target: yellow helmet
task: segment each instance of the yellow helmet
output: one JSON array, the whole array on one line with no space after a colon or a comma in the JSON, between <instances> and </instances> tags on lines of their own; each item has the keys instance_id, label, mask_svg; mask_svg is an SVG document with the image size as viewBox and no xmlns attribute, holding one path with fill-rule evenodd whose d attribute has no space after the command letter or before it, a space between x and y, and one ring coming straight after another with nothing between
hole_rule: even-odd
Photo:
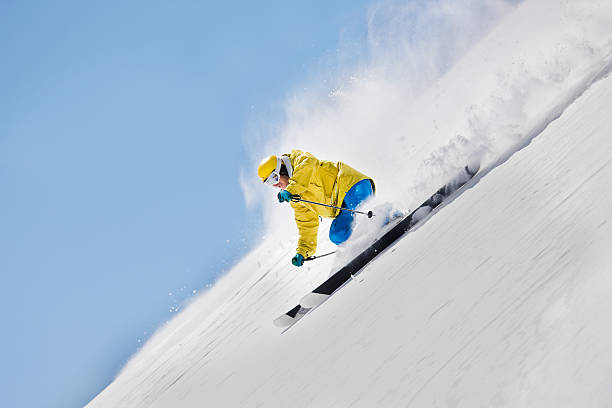
<instances>
[{"instance_id":1,"label":"yellow helmet","mask_svg":"<svg viewBox=\"0 0 612 408\"><path fill-rule=\"evenodd\" d=\"M264 182L272 172L276 169L278 161L277 156L271 155L266 158L259 164L258 169L258 175L260 179Z\"/></svg>"}]
</instances>

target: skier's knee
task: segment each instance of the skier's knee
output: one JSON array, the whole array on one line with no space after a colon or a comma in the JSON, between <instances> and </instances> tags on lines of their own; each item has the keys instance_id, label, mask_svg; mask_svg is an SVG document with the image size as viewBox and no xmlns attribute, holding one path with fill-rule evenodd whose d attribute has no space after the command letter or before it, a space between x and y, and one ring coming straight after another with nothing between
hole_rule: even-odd
<instances>
[{"instance_id":1,"label":"skier's knee","mask_svg":"<svg viewBox=\"0 0 612 408\"><path fill-rule=\"evenodd\" d=\"M350 228L330 228L329 237L332 242L337 245L339 245L343 243L350 237L351 233L352 232Z\"/></svg>"}]
</instances>

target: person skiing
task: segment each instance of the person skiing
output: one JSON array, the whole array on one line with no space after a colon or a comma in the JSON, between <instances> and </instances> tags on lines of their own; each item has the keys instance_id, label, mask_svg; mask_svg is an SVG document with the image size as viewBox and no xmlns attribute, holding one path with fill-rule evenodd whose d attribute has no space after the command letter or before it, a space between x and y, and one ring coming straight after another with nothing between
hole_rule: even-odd
<instances>
[{"instance_id":1,"label":"person skiing","mask_svg":"<svg viewBox=\"0 0 612 408\"><path fill-rule=\"evenodd\" d=\"M292 150L290 154L284 154L280 156L270 155L258 165L258 176L264 183L281 189L277 196L280 203L288 202L294 211L299 236L295 255L292 259L292 264L298 267L302 266L305 260L316 252L319 221L319 216L333 219L329 232L329 238L334 244L339 245L346 241L352 233L354 217L354 212L298 201L300 199L353 210L368 198L374 195L375 185L373 180L345 163L320 160L311 154L300 150Z\"/></svg>"}]
</instances>

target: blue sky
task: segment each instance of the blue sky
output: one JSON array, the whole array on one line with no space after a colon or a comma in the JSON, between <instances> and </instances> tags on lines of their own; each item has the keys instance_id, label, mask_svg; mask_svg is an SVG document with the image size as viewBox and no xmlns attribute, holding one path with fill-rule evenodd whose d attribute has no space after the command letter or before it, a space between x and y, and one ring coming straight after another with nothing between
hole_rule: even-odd
<instances>
[{"instance_id":1,"label":"blue sky","mask_svg":"<svg viewBox=\"0 0 612 408\"><path fill-rule=\"evenodd\" d=\"M333 55L343 29L365 25L366 0L302 2L272 1L265 2L135 1L127 2L35 1L3 1L0 7L0 184L0 271L3 283L2 310L2 391L0 405L8 407L74 407L83 405L101 391L153 330L173 315L172 309L226 270L257 241L262 223L256 210L247 210L238 182L240 171L252 163L243 143L252 122L280 120L282 102L295 86L312 77L326 56Z\"/></svg>"}]
</instances>

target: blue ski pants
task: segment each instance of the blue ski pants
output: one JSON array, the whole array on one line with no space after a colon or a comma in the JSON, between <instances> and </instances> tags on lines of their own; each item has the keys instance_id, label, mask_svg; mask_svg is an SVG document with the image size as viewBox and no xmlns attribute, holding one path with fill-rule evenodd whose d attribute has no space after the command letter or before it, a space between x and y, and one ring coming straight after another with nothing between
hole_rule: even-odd
<instances>
[{"instance_id":1,"label":"blue ski pants","mask_svg":"<svg viewBox=\"0 0 612 408\"><path fill-rule=\"evenodd\" d=\"M329 238L334 244L339 245L346 241L351 236L355 214L349 211L340 211L340 213L333 221L330 227L329 234ZM352 209L356 209L361 203L374 194L372 184L369 179L364 179L352 186L345 196L341 206L344 208Z\"/></svg>"}]
</instances>

